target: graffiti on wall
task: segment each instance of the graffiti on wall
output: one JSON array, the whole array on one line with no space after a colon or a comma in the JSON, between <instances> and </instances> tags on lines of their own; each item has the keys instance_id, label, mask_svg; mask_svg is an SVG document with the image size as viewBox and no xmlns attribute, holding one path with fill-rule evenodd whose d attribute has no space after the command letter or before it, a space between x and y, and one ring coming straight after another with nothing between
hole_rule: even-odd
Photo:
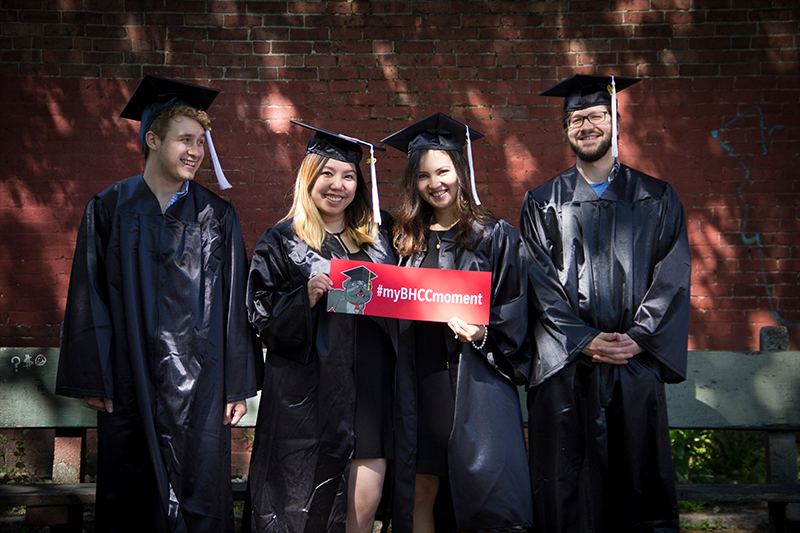
<instances>
[{"instance_id":1,"label":"graffiti on wall","mask_svg":"<svg viewBox=\"0 0 800 533\"><path fill-rule=\"evenodd\" d=\"M744 211L740 228L740 235L744 244L751 247L755 251L760 263L760 276L764 285L771 312L782 325L792 328L800 328L800 322L791 321L782 316L778 309L774 288L768 278L768 270L765 263L765 244L761 234L755 227L751 219L753 207L748 201L744 190L750 182L752 174L751 164L746 163L744 155L736 150L731 141L727 142L720 138L720 133L728 130L732 130L737 123L746 118L757 118L761 156L769 155L770 142L774 133L779 131L794 130L800 130L800 127L780 125L767 128L764 123L764 116L760 106L752 106L717 130L713 130L711 134L728 154L735 159L744 171L744 176L737 188L736 194L743 207Z\"/></svg>"}]
</instances>

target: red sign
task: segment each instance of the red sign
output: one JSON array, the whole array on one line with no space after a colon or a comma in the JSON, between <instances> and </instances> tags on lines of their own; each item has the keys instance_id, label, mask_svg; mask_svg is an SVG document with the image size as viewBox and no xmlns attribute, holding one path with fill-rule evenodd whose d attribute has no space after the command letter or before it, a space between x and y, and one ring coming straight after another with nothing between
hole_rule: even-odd
<instances>
[{"instance_id":1,"label":"red sign","mask_svg":"<svg viewBox=\"0 0 800 533\"><path fill-rule=\"evenodd\" d=\"M470 324L488 324L490 311L491 291L491 272L484 272L401 267L368 262L332 259L330 277L335 287L327 295L327 311L426 321L446 322L455 316Z\"/></svg>"}]
</instances>

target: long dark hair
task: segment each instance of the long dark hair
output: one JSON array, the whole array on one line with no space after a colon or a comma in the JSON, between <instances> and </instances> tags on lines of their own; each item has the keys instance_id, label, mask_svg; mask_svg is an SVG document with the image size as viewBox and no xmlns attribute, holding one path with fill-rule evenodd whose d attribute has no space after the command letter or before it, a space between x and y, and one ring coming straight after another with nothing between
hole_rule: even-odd
<instances>
[{"instance_id":1,"label":"long dark hair","mask_svg":"<svg viewBox=\"0 0 800 533\"><path fill-rule=\"evenodd\" d=\"M406 256L424 249L430 234L429 227L434 220L434 208L422 199L418 190L420 159L429 150L417 150L410 154L403 178L404 194L402 203L397 214L393 234L393 241L399 256ZM468 237L473 221L477 221L483 224L494 217L484 208L476 203L471 192L468 164L461 151L446 151L450 157L457 175L458 191L455 209L457 223L456 240L467 249L473 249Z\"/></svg>"}]
</instances>

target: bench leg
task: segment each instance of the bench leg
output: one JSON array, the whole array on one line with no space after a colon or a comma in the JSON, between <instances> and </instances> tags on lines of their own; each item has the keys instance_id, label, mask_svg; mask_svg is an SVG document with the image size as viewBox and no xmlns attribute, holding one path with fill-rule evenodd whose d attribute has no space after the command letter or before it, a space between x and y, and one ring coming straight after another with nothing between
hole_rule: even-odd
<instances>
[{"instance_id":1,"label":"bench leg","mask_svg":"<svg viewBox=\"0 0 800 533\"><path fill-rule=\"evenodd\" d=\"M798 483L797 445L795 433L787 431L769 431L767 435L765 446L767 475L767 483L780 484L791 484ZM790 533L797 530L796 523L787 521L787 503L769 503L770 533Z\"/></svg>"},{"instance_id":2,"label":"bench leg","mask_svg":"<svg viewBox=\"0 0 800 533\"><path fill-rule=\"evenodd\" d=\"M83 529L83 520L84 504L76 504L74 505L52 506L27 506L25 524L35 526L50 526L50 533L82 533Z\"/></svg>"}]
</instances>

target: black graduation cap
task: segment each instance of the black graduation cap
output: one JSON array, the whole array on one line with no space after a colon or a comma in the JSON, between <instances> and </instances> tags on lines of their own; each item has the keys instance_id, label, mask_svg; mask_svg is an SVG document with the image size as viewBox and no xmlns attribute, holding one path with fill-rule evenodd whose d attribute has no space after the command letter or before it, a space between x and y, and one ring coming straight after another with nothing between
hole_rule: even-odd
<instances>
[{"instance_id":1,"label":"black graduation cap","mask_svg":"<svg viewBox=\"0 0 800 533\"><path fill-rule=\"evenodd\" d=\"M353 268L346 271L342 271L342 273L349 278L356 281L369 282L378 276L362 265L357 267Z\"/></svg>"},{"instance_id":2,"label":"black graduation cap","mask_svg":"<svg viewBox=\"0 0 800 533\"><path fill-rule=\"evenodd\" d=\"M437 111L437 113L418 121L383 139L382 142L410 155L413 151L424 149L429 150L445 150L461 152L466 142L466 126ZM477 140L485 136L469 127L470 140Z\"/></svg>"},{"instance_id":3,"label":"black graduation cap","mask_svg":"<svg viewBox=\"0 0 800 533\"><path fill-rule=\"evenodd\" d=\"M307 153L313 153L325 157L355 164L359 164L362 158L362 152L361 145L384 151L386 150L380 147L376 147L364 141L337 133L318 127L309 125L292 119L292 123L312 130L316 132L309 142L307 148Z\"/></svg>"},{"instance_id":4,"label":"black graduation cap","mask_svg":"<svg viewBox=\"0 0 800 533\"><path fill-rule=\"evenodd\" d=\"M580 110L599 105L612 105L612 76L606 76L575 74L541 93L540 96L550 96L564 98L564 112L570 112ZM616 91L620 91L640 81L642 78L619 77L613 76L616 87Z\"/></svg>"},{"instance_id":5,"label":"black graduation cap","mask_svg":"<svg viewBox=\"0 0 800 533\"><path fill-rule=\"evenodd\" d=\"M154 120L165 110L181 105L187 105L206 111L220 92L218 90L147 74L143 78L120 114L120 118L126 118L141 122L139 138L140 144L144 147L146 134L150 129Z\"/></svg>"}]
</instances>

